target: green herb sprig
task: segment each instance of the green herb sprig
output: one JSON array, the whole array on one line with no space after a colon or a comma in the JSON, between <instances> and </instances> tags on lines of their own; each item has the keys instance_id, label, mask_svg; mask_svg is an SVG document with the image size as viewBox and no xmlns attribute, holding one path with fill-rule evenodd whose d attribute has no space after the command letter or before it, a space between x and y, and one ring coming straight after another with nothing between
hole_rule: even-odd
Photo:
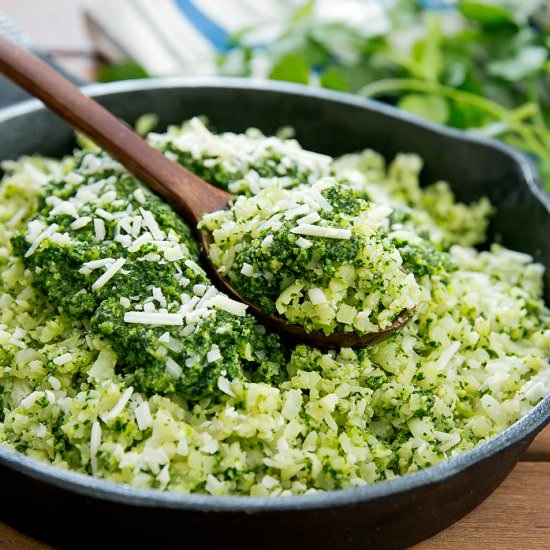
<instances>
[{"instance_id":1,"label":"green herb sprig","mask_svg":"<svg viewBox=\"0 0 550 550\"><path fill-rule=\"evenodd\" d=\"M259 62L266 66L268 78L318 85L388 102L422 117L476 134L500 139L526 152L537 162L542 180L550 190L550 9L544 0L458 0L456 10L441 12L424 12L416 0L399 0L386 10L386 28L369 30L338 22L321 21L316 14L314 0L310 0L280 25L282 29L275 41L261 51L253 47L250 38L254 29L245 29L234 37L233 47L219 58L220 74L246 76L253 74L252 67Z\"/></svg>"}]
</instances>

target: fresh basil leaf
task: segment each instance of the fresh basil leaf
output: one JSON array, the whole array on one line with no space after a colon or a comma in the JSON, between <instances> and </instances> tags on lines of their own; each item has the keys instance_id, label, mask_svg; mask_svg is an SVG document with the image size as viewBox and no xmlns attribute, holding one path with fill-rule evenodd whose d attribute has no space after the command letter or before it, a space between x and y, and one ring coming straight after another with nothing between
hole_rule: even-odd
<instances>
[{"instance_id":1,"label":"fresh basil leaf","mask_svg":"<svg viewBox=\"0 0 550 550\"><path fill-rule=\"evenodd\" d=\"M320 82L321 86L327 88L342 91L348 91L349 87L348 83L344 76L342 72L338 67L333 66L328 68L320 75Z\"/></svg>"},{"instance_id":2,"label":"fresh basil leaf","mask_svg":"<svg viewBox=\"0 0 550 550\"><path fill-rule=\"evenodd\" d=\"M538 164L540 178L543 183L546 182L547 184L547 190L548 188L548 182L550 182L550 161L540 161Z\"/></svg>"},{"instance_id":3,"label":"fresh basil leaf","mask_svg":"<svg viewBox=\"0 0 550 550\"><path fill-rule=\"evenodd\" d=\"M511 82L520 81L533 75L543 70L548 56L548 52L546 48L533 46L534 47L527 47L519 51L514 57L489 63L488 70L491 75L498 77Z\"/></svg>"},{"instance_id":4,"label":"fresh basil leaf","mask_svg":"<svg viewBox=\"0 0 550 550\"><path fill-rule=\"evenodd\" d=\"M489 26L499 25L513 23L519 26L527 25L529 20L544 4L544 0L462 0L459 4L459 8L463 15L470 19Z\"/></svg>"},{"instance_id":5,"label":"fresh basil leaf","mask_svg":"<svg viewBox=\"0 0 550 550\"><path fill-rule=\"evenodd\" d=\"M306 84L309 82L310 74L310 69L303 57L295 54L288 54L283 57L273 66L269 75L269 78L273 80L280 80Z\"/></svg>"},{"instance_id":6,"label":"fresh basil leaf","mask_svg":"<svg viewBox=\"0 0 550 550\"><path fill-rule=\"evenodd\" d=\"M489 1L463 0L459 3L458 7L460 11L466 18L484 25L493 26L514 23L514 20L508 10L498 3Z\"/></svg>"},{"instance_id":7,"label":"fresh basil leaf","mask_svg":"<svg viewBox=\"0 0 550 550\"><path fill-rule=\"evenodd\" d=\"M100 70L97 79L100 82L107 82L121 80L128 80L133 79L148 78L149 75L142 66L130 60L126 60L116 64L103 66Z\"/></svg>"},{"instance_id":8,"label":"fresh basil leaf","mask_svg":"<svg viewBox=\"0 0 550 550\"><path fill-rule=\"evenodd\" d=\"M403 109L409 112L437 123L445 124L449 118L449 108L447 100L441 97L433 95L407 94L399 101L398 106Z\"/></svg>"}]
</instances>

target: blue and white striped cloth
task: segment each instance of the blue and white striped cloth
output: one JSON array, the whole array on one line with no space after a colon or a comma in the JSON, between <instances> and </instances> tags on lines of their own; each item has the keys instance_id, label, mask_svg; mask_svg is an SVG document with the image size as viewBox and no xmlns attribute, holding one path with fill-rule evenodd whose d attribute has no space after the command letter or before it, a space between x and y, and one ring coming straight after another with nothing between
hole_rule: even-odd
<instances>
[{"instance_id":1,"label":"blue and white striped cloth","mask_svg":"<svg viewBox=\"0 0 550 550\"><path fill-rule=\"evenodd\" d=\"M98 47L112 61L131 58L138 62L152 75L192 74L197 75L215 73L215 58L217 53L225 49L232 34L246 27L257 27L252 40L259 44L264 44L274 37L281 23L305 0L87 0L85 5L87 13L94 26ZM326 20L346 22L367 33L374 33L384 29L386 22L383 5L396 0L317 0L315 7L318 16ZM456 0L422 0L426 7L440 8L451 4Z\"/></svg>"},{"instance_id":2,"label":"blue and white striped cloth","mask_svg":"<svg viewBox=\"0 0 550 550\"><path fill-rule=\"evenodd\" d=\"M273 17L273 13L285 13L291 3L265 0L118 0L88 0L85 6L88 15L94 26L98 46L112 62L125 58L131 58L138 62L152 75L191 74L207 74L213 72L215 55L226 47L231 34L242 28Z\"/></svg>"}]
</instances>

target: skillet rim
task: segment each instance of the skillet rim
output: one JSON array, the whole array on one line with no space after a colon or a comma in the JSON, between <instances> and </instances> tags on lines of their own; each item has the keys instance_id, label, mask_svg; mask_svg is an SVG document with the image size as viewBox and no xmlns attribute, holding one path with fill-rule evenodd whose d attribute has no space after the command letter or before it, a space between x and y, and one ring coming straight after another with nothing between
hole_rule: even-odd
<instances>
[{"instance_id":1,"label":"skillet rim","mask_svg":"<svg viewBox=\"0 0 550 550\"><path fill-rule=\"evenodd\" d=\"M138 507L152 507L209 512L253 513L298 510L310 510L348 506L393 496L444 481L538 433L550 420L550 394L524 416L504 431L470 450L423 470L395 478L364 486L305 495L260 497L242 496L218 496L160 491L156 489L142 489L93 477L87 474L65 470L25 455L0 444L0 463L29 477L80 495ZM243 89L316 98L328 103L340 103L376 112L457 141L466 141L497 150L511 158L517 165L525 183L538 201L550 215L550 196L542 189L535 167L525 155L496 140L471 135L430 122L390 106L349 94L288 83L238 78L206 77L170 77L153 79L142 79L84 86L81 90L95 98L113 94L131 94L138 91L173 88L218 88ZM0 110L0 124L16 117L21 117L46 109L40 101L33 99Z\"/></svg>"}]
</instances>

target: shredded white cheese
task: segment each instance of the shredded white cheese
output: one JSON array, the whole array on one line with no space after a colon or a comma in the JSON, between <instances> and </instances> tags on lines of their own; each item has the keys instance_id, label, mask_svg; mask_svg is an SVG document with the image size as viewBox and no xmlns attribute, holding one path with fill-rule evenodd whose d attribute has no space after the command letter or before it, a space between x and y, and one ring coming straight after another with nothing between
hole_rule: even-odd
<instances>
[{"instance_id":1,"label":"shredded white cheese","mask_svg":"<svg viewBox=\"0 0 550 550\"><path fill-rule=\"evenodd\" d=\"M176 378L179 378L182 374L183 370L181 366L175 361L171 358L167 358L166 363L166 369L168 373Z\"/></svg>"},{"instance_id":2,"label":"shredded white cheese","mask_svg":"<svg viewBox=\"0 0 550 550\"><path fill-rule=\"evenodd\" d=\"M340 239L345 240L350 238L352 233L351 230L331 227L325 227L308 224L302 224L290 230L293 234L299 234L309 236L321 237L335 239Z\"/></svg>"},{"instance_id":3,"label":"shredded white cheese","mask_svg":"<svg viewBox=\"0 0 550 550\"><path fill-rule=\"evenodd\" d=\"M272 244L274 238L272 234L268 234L262 241L261 246L262 248L266 248Z\"/></svg>"},{"instance_id":4,"label":"shredded white cheese","mask_svg":"<svg viewBox=\"0 0 550 550\"><path fill-rule=\"evenodd\" d=\"M101 436L102 434L101 427L98 421L94 421L92 425L90 441L90 457L91 467L93 475L97 475L97 453L99 449L101 442Z\"/></svg>"},{"instance_id":5,"label":"shredded white cheese","mask_svg":"<svg viewBox=\"0 0 550 550\"><path fill-rule=\"evenodd\" d=\"M165 236L164 232L160 229L153 214L149 211L142 208L139 209L141 213L145 224L149 230L151 234L155 240L164 240Z\"/></svg>"},{"instance_id":6,"label":"shredded white cheese","mask_svg":"<svg viewBox=\"0 0 550 550\"><path fill-rule=\"evenodd\" d=\"M139 204L143 204L146 202L146 198L144 192L141 188L139 188L134 191L133 195L135 199Z\"/></svg>"},{"instance_id":7,"label":"shredded white cheese","mask_svg":"<svg viewBox=\"0 0 550 550\"><path fill-rule=\"evenodd\" d=\"M103 219L99 218L95 218L93 221L94 225L95 238L99 241L104 241L106 236L106 230L105 225Z\"/></svg>"},{"instance_id":8,"label":"shredded white cheese","mask_svg":"<svg viewBox=\"0 0 550 550\"><path fill-rule=\"evenodd\" d=\"M242 267L240 273L248 277L251 277L253 274L254 273L253 266L245 262Z\"/></svg>"},{"instance_id":9,"label":"shredded white cheese","mask_svg":"<svg viewBox=\"0 0 550 550\"><path fill-rule=\"evenodd\" d=\"M110 221L114 219L114 218L113 214L101 208L99 208L96 210L96 214L102 218L108 221Z\"/></svg>"},{"instance_id":10,"label":"shredded white cheese","mask_svg":"<svg viewBox=\"0 0 550 550\"><path fill-rule=\"evenodd\" d=\"M194 261L190 259L186 260L185 260L184 264L197 274L205 276L206 274L204 270Z\"/></svg>"},{"instance_id":11,"label":"shredded white cheese","mask_svg":"<svg viewBox=\"0 0 550 550\"><path fill-rule=\"evenodd\" d=\"M123 267L127 260L123 258L118 258L113 264L109 266L103 274L94 282L92 286L92 290L96 291L102 288L108 281L114 277L119 270Z\"/></svg>"},{"instance_id":12,"label":"shredded white cheese","mask_svg":"<svg viewBox=\"0 0 550 550\"><path fill-rule=\"evenodd\" d=\"M108 412L100 415L102 420L106 423L113 419L118 417L121 414L125 407L133 392L133 387L129 386L123 393L113 408Z\"/></svg>"},{"instance_id":13,"label":"shredded white cheese","mask_svg":"<svg viewBox=\"0 0 550 550\"><path fill-rule=\"evenodd\" d=\"M286 212L285 217L287 219L291 219L295 217L300 216L306 215L311 212L310 211L310 206L306 204L301 205L291 209Z\"/></svg>"},{"instance_id":14,"label":"shredded white cheese","mask_svg":"<svg viewBox=\"0 0 550 550\"><path fill-rule=\"evenodd\" d=\"M54 223L48 227L41 233L36 238L31 245L29 249L25 252L25 257L28 257L32 255L43 241L53 234L58 229L58 225Z\"/></svg>"},{"instance_id":15,"label":"shredded white cheese","mask_svg":"<svg viewBox=\"0 0 550 550\"><path fill-rule=\"evenodd\" d=\"M179 326L183 325L183 316L179 313L145 312L134 311L130 312L126 312L124 316L124 322L129 323L151 325L156 325Z\"/></svg>"},{"instance_id":16,"label":"shredded white cheese","mask_svg":"<svg viewBox=\"0 0 550 550\"><path fill-rule=\"evenodd\" d=\"M210 305L214 306L233 314L239 316L244 316L246 313L247 305L241 302L232 299L222 294L219 294L210 300Z\"/></svg>"},{"instance_id":17,"label":"shredded white cheese","mask_svg":"<svg viewBox=\"0 0 550 550\"><path fill-rule=\"evenodd\" d=\"M60 366L65 364L72 360L72 354L70 353L65 353L55 358L53 361L54 364Z\"/></svg>"},{"instance_id":18,"label":"shredded white cheese","mask_svg":"<svg viewBox=\"0 0 550 550\"><path fill-rule=\"evenodd\" d=\"M138 251L143 245L148 243L152 241L153 239L152 234L148 232L146 232L136 239L129 248L128 250L133 253Z\"/></svg>"},{"instance_id":19,"label":"shredded white cheese","mask_svg":"<svg viewBox=\"0 0 550 550\"><path fill-rule=\"evenodd\" d=\"M79 271L81 273L88 271L94 270L108 266L115 262L115 258L105 258L103 259L95 260L83 263Z\"/></svg>"},{"instance_id":20,"label":"shredded white cheese","mask_svg":"<svg viewBox=\"0 0 550 550\"><path fill-rule=\"evenodd\" d=\"M313 212L303 217L296 220L297 225L309 224L313 224L320 220L321 219L320 215L316 212Z\"/></svg>"},{"instance_id":21,"label":"shredded white cheese","mask_svg":"<svg viewBox=\"0 0 550 550\"><path fill-rule=\"evenodd\" d=\"M313 245L312 241L309 240L302 237L299 237L296 241L296 243L299 247L303 249L307 249L313 246Z\"/></svg>"},{"instance_id":22,"label":"shredded white cheese","mask_svg":"<svg viewBox=\"0 0 550 550\"><path fill-rule=\"evenodd\" d=\"M222 355L219 347L217 344L213 344L211 348L207 354L207 360L209 363L214 362L220 359L222 359Z\"/></svg>"},{"instance_id":23,"label":"shredded white cheese","mask_svg":"<svg viewBox=\"0 0 550 550\"><path fill-rule=\"evenodd\" d=\"M153 420L150 409L148 401L144 401L138 405L135 410L135 416L138 427L142 432L152 426Z\"/></svg>"},{"instance_id":24,"label":"shredded white cheese","mask_svg":"<svg viewBox=\"0 0 550 550\"><path fill-rule=\"evenodd\" d=\"M318 305L322 304L327 303L327 299L322 289L318 288L313 288L309 290L308 289L308 294L309 298L314 305Z\"/></svg>"}]
</instances>

